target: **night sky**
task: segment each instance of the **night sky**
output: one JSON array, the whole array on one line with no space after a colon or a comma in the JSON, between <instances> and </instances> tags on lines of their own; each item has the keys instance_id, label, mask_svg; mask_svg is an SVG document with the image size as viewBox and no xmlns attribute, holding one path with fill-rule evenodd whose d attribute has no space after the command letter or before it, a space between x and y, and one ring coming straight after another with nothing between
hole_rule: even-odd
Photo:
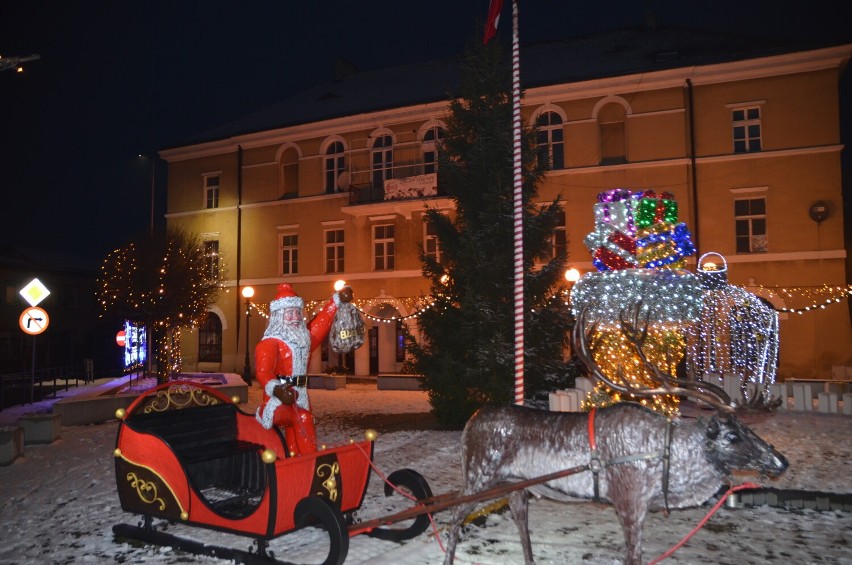
<instances>
[{"instance_id":1,"label":"night sky","mask_svg":"<svg viewBox=\"0 0 852 565\"><path fill-rule=\"evenodd\" d=\"M2 0L0 4L0 56L41 55L41 60L25 64L25 72L0 71L0 193L3 199L0 226L0 243L63 251L99 259L149 226L151 214L151 159L151 154L332 78L335 59L343 56L363 71L459 54L487 13L488 0L348 0L229 0L112 0L60 2ZM651 9L658 25L697 28L757 36L852 42L852 0L775 1L563 0L526 0L519 6L522 44L643 25ZM165 209L165 163L160 161L155 214L159 224ZM507 42L511 26L510 0L505 1L500 35Z\"/></svg>"}]
</instances>

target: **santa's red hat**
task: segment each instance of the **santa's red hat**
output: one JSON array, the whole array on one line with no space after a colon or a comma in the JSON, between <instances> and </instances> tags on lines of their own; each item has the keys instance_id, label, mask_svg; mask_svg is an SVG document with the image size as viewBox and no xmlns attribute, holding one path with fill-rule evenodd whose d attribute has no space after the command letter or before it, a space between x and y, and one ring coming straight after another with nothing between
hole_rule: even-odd
<instances>
[{"instance_id":1,"label":"santa's red hat","mask_svg":"<svg viewBox=\"0 0 852 565\"><path fill-rule=\"evenodd\" d=\"M270 302L270 312L274 312L286 308L304 308L304 301L297 295L290 284L286 283L282 283L278 285L277 294L274 300Z\"/></svg>"}]
</instances>

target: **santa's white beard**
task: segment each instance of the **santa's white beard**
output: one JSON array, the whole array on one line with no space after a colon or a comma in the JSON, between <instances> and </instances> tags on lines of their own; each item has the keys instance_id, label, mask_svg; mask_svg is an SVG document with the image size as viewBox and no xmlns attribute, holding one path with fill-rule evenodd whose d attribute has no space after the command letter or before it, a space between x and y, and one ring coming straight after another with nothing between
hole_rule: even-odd
<instances>
[{"instance_id":1,"label":"santa's white beard","mask_svg":"<svg viewBox=\"0 0 852 565\"><path fill-rule=\"evenodd\" d=\"M311 342L311 335L304 321L301 322L295 326L284 322L282 313L277 313L272 315L270 321L264 334L264 338L276 338L282 341L290 348L292 355L292 375L281 375L284 376L297 376L306 374Z\"/></svg>"}]
</instances>

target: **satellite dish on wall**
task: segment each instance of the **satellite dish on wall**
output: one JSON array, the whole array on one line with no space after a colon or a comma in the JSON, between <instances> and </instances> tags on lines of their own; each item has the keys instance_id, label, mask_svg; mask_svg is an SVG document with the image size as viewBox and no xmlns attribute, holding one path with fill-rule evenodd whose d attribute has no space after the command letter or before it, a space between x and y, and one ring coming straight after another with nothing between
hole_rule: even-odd
<instances>
[{"instance_id":1,"label":"satellite dish on wall","mask_svg":"<svg viewBox=\"0 0 852 565\"><path fill-rule=\"evenodd\" d=\"M350 182L351 182L349 173L344 171L338 176L337 183L338 188L342 190L348 190L350 186Z\"/></svg>"},{"instance_id":2,"label":"satellite dish on wall","mask_svg":"<svg viewBox=\"0 0 852 565\"><path fill-rule=\"evenodd\" d=\"M817 201L812 204L809 209L809 215L811 219L817 223L820 223L825 220L830 216L831 209L830 208L830 203L826 201Z\"/></svg>"}]
</instances>

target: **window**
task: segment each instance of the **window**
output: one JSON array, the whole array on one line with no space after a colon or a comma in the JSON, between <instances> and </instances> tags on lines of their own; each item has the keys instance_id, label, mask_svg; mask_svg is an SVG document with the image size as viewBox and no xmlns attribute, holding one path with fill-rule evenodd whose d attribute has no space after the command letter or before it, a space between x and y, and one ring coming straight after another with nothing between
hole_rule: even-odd
<instances>
[{"instance_id":1,"label":"window","mask_svg":"<svg viewBox=\"0 0 852 565\"><path fill-rule=\"evenodd\" d=\"M444 129L438 126L434 126L425 132L422 143L424 170L424 174L434 173L437 172L438 158L439 151L445 135Z\"/></svg>"},{"instance_id":2,"label":"window","mask_svg":"<svg viewBox=\"0 0 852 565\"><path fill-rule=\"evenodd\" d=\"M765 198L754 198L750 199L739 199L734 201L735 228L736 234L736 253L755 253L766 252L768 248L767 242L766 219L766 203Z\"/></svg>"},{"instance_id":3,"label":"window","mask_svg":"<svg viewBox=\"0 0 852 565\"><path fill-rule=\"evenodd\" d=\"M737 108L732 110L733 134L734 152L739 153L756 152L761 151L762 146L761 137L761 128L760 107L749 107L747 108Z\"/></svg>"},{"instance_id":4,"label":"window","mask_svg":"<svg viewBox=\"0 0 852 565\"><path fill-rule=\"evenodd\" d=\"M559 222L556 226L552 238L552 253L551 257L554 258L562 254L564 257L567 252L567 232L564 211L560 216Z\"/></svg>"},{"instance_id":5,"label":"window","mask_svg":"<svg viewBox=\"0 0 852 565\"><path fill-rule=\"evenodd\" d=\"M384 185L384 181L393 177L393 150L392 146L393 142L390 135L384 135L377 138L373 145L372 154L372 176L374 189L382 189Z\"/></svg>"},{"instance_id":6,"label":"window","mask_svg":"<svg viewBox=\"0 0 852 565\"><path fill-rule=\"evenodd\" d=\"M298 274L298 234L280 234L281 273L287 275Z\"/></svg>"},{"instance_id":7,"label":"window","mask_svg":"<svg viewBox=\"0 0 852 565\"><path fill-rule=\"evenodd\" d=\"M207 175L203 177L204 179L205 207L209 209L219 208L219 194L220 178L218 174L216 175Z\"/></svg>"},{"instance_id":8,"label":"window","mask_svg":"<svg viewBox=\"0 0 852 565\"><path fill-rule=\"evenodd\" d=\"M280 166L281 168L281 198L289 198L298 196L299 172L299 155L296 148L290 147L282 153Z\"/></svg>"},{"instance_id":9,"label":"window","mask_svg":"<svg viewBox=\"0 0 852 565\"><path fill-rule=\"evenodd\" d=\"M432 223L425 219L424 224L424 254L428 257L439 263L440 263L440 247L436 229Z\"/></svg>"},{"instance_id":10,"label":"window","mask_svg":"<svg viewBox=\"0 0 852 565\"><path fill-rule=\"evenodd\" d=\"M325 242L324 246L325 268L325 273L340 273L344 272L344 229L332 229L325 231Z\"/></svg>"},{"instance_id":11,"label":"window","mask_svg":"<svg viewBox=\"0 0 852 565\"><path fill-rule=\"evenodd\" d=\"M391 224L374 226L373 232L374 234L374 266L375 270L389 270L394 269L395 227Z\"/></svg>"},{"instance_id":12,"label":"window","mask_svg":"<svg viewBox=\"0 0 852 565\"><path fill-rule=\"evenodd\" d=\"M561 116L554 112L545 112L540 115L536 121L537 129L537 142L538 158L542 160L546 159L549 164L548 168L554 170L564 169L564 147L562 121Z\"/></svg>"},{"instance_id":13,"label":"window","mask_svg":"<svg viewBox=\"0 0 852 565\"><path fill-rule=\"evenodd\" d=\"M627 163L625 133L626 109L620 104L614 103L604 105L598 114L601 154L601 165Z\"/></svg>"},{"instance_id":14,"label":"window","mask_svg":"<svg viewBox=\"0 0 852 565\"><path fill-rule=\"evenodd\" d=\"M219 259L219 240L208 240L203 242L204 256L206 260L205 273L210 279L217 279L219 276L219 268L220 264Z\"/></svg>"},{"instance_id":15,"label":"window","mask_svg":"<svg viewBox=\"0 0 852 565\"><path fill-rule=\"evenodd\" d=\"M338 181L340 176L345 170L345 149L343 143L339 141L334 141L326 150L324 165L325 169L325 193L333 193L339 190Z\"/></svg>"},{"instance_id":16,"label":"window","mask_svg":"<svg viewBox=\"0 0 852 565\"><path fill-rule=\"evenodd\" d=\"M199 327L198 362L222 362L222 323L218 316L212 312L208 312L204 320Z\"/></svg>"}]
</instances>

